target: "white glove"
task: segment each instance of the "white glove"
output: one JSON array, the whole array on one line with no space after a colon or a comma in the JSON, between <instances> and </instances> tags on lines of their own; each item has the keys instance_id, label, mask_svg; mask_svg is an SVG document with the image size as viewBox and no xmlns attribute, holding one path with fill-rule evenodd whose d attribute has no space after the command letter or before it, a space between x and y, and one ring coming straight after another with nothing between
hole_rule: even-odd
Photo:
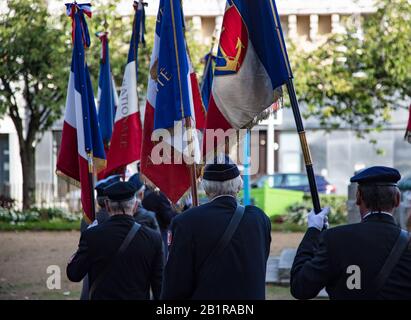
<instances>
[{"instance_id":1,"label":"white glove","mask_svg":"<svg viewBox=\"0 0 411 320\"><path fill-rule=\"evenodd\" d=\"M88 229L92 228L98 225L98 220L96 219L86 228Z\"/></svg>"},{"instance_id":2,"label":"white glove","mask_svg":"<svg viewBox=\"0 0 411 320\"><path fill-rule=\"evenodd\" d=\"M328 229L328 215L330 212L330 208L328 207L324 207L321 212L317 214L316 214L313 209L308 215L308 228L312 227L322 231L324 227Z\"/></svg>"}]
</instances>

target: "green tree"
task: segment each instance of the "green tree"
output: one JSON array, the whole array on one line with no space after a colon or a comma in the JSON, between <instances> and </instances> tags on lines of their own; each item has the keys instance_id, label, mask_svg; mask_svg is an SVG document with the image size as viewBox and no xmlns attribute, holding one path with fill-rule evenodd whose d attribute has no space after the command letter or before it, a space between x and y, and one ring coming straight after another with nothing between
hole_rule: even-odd
<instances>
[{"instance_id":1,"label":"green tree","mask_svg":"<svg viewBox=\"0 0 411 320\"><path fill-rule=\"evenodd\" d=\"M0 117L8 116L12 119L18 135L23 176L23 208L31 207L35 199L35 148L45 132L62 116L66 94L72 50L71 35L71 19L65 15L63 7L61 15L53 16L48 13L46 1L26 0L7 0L6 6L0 15ZM119 90L121 85L128 52L133 20L133 11L130 3L130 15L122 16L115 12L120 0L96 0L93 4L93 19L87 19L91 40L91 47L85 52L96 94L97 90L101 45L95 33L101 31L109 31L111 69ZM145 99L150 59L154 41L155 17L147 17L146 30L146 46L139 49L139 75L138 88L140 99ZM193 63L196 70L201 70L199 57L206 52L207 48L195 42L188 31L188 44L191 50Z\"/></svg>"},{"instance_id":2,"label":"green tree","mask_svg":"<svg viewBox=\"0 0 411 320\"><path fill-rule=\"evenodd\" d=\"M396 109L401 107L401 101L411 98L411 7L408 0L381 0L377 2L378 10L374 13L361 18L362 31L349 19L345 22L346 32L341 34L332 35L325 44L310 52L299 50L292 44L290 53L294 71L296 87L299 99L307 104L307 108L303 114L307 117L315 117L319 119L322 126L330 130L345 126L357 130L359 136L364 137L366 133L376 130L380 130L390 121L392 112Z\"/></svg>"},{"instance_id":3,"label":"green tree","mask_svg":"<svg viewBox=\"0 0 411 320\"><path fill-rule=\"evenodd\" d=\"M116 0L102 1L104 0L96 0L93 4L93 18L88 21L91 37L91 45L89 51L88 61L93 83L97 89L101 45L98 40L94 35L96 32L105 31L109 31L110 61L113 75L118 89L120 89L123 77L124 69L127 61L127 57L132 29L134 13L130 2L130 15L122 16L115 14L116 9L120 1ZM156 23L156 17L146 17L146 33L145 38L146 42L145 46L140 45L138 52L138 61L139 65L138 72L138 86L139 98L144 101L145 100L151 55L154 43L154 35ZM195 71L198 72L202 70L201 57L207 53L208 47L195 41L192 30L192 23L186 23L187 30L186 35L187 41Z\"/></svg>"},{"instance_id":4,"label":"green tree","mask_svg":"<svg viewBox=\"0 0 411 320\"><path fill-rule=\"evenodd\" d=\"M45 2L32 0L8 0L0 15L0 116L8 115L13 122L18 135L23 178L23 207L28 208L33 202L35 198L35 149L43 134L61 115L66 91L69 68L69 53L70 43L65 42L66 36L57 28L60 24L58 19L54 19L48 14Z\"/></svg>"}]
</instances>

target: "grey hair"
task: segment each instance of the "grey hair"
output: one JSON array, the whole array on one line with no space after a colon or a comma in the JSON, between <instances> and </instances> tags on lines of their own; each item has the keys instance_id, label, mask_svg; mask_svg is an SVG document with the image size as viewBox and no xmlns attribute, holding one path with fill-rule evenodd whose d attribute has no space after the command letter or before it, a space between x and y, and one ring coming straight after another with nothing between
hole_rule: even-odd
<instances>
[{"instance_id":1,"label":"grey hair","mask_svg":"<svg viewBox=\"0 0 411 320\"><path fill-rule=\"evenodd\" d=\"M364 202L365 206L370 210L375 211L390 211L395 208L398 195L400 192L397 186L388 186L366 185L359 185L358 188L361 198Z\"/></svg>"},{"instance_id":2,"label":"grey hair","mask_svg":"<svg viewBox=\"0 0 411 320\"><path fill-rule=\"evenodd\" d=\"M98 196L97 198L97 202L100 207L102 208L106 208L106 200L109 199L105 196Z\"/></svg>"},{"instance_id":3,"label":"grey hair","mask_svg":"<svg viewBox=\"0 0 411 320\"><path fill-rule=\"evenodd\" d=\"M133 215L133 211L137 200L136 197L131 198L131 199L123 201L116 201L108 200L110 212L112 215L119 214L124 214L124 213Z\"/></svg>"},{"instance_id":4,"label":"grey hair","mask_svg":"<svg viewBox=\"0 0 411 320\"><path fill-rule=\"evenodd\" d=\"M214 181L203 179L202 181L202 185L207 195L212 198L222 195L229 195L236 196L238 192L242 189L243 185L243 181L240 175L233 179L225 181Z\"/></svg>"}]
</instances>

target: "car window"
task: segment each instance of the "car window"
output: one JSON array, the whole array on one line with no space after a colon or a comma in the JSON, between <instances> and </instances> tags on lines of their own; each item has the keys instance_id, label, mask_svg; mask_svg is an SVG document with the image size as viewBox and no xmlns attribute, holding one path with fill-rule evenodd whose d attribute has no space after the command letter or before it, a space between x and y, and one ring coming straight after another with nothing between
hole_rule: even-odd
<instances>
[{"instance_id":1,"label":"car window","mask_svg":"<svg viewBox=\"0 0 411 320\"><path fill-rule=\"evenodd\" d=\"M307 176L301 175L287 175L285 181L285 185L291 187L303 186L308 185L308 180Z\"/></svg>"},{"instance_id":2,"label":"car window","mask_svg":"<svg viewBox=\"0 0 411 320\"><path fill-rule=\"evenodd\" d=\"M273 176L268 176L267 182L268 182L269 187L273 188L278 187L282 184L282 176L280 175L277 175Z\"/></svg>"}]
</instances>

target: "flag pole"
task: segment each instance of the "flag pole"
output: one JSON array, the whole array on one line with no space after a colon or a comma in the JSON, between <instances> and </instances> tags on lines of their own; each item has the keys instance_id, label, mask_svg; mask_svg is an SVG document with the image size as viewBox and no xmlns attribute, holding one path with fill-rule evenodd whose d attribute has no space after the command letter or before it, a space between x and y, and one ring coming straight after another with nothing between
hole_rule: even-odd
<instances>
[{"instance_id":1,"label":"flag pole","mask_svg":"<svg viewBox=\"0 0 411 320\"><path fill-rule=\"evenodd\" d=\"M193 204L194 208L195 207L199 205L198 199L197 182L197 166L195 162L195 158L192 164L190 165L188 164L190 172L191 188L191 192ZM193 136L192 131L193 129L190 117L187 117L185 123L186 121L186 126L188 137L189 152L191 156L195 157L193 145L194 139L193 141Z\"/></svg>"},{"instance_id":2,"label":"flag pole","mask_svg":"<svg viewBox=\"0 0 411 320\"><path fill-rule=\"evenodd\" d=\"M251 204L250 191L250 155L251 141L250 137L251 133L251 130L247 130L246 137L245 135L244 142L244 173L243 177L244 183L243 204L245 205L249 205Z\"/></svg>"},{"instance_id":3,"label":"flag pole","mask_svg":"<svg viewBox=\"0 0 411 320\"><path fill-rule=\"evenodd\" d=\"M290 99L292 109L300 141L305 163L310 189L311 196L314 209L315 213L319 213L321 211L321 207L314 173L312 160L310 150L307 142L306 135L301 115L297 98L292 78L291 78L286 82L287 89Z\"/></svg>"},{"instance_id":4,"label":"flag pole","mask_svg":"<svg viewBox=\"0 0 411 320\"><path fill-rule=\"evenodd\" d=\"M95 206L94 187L94 183L93 164L93 158L91 152L87 152L88 160L88 169L89 167L88 177L90 185L91 206L91 211L93 219L93 221L94 221L96 217L95 212Z\"/></svg>"}]
</instances>

